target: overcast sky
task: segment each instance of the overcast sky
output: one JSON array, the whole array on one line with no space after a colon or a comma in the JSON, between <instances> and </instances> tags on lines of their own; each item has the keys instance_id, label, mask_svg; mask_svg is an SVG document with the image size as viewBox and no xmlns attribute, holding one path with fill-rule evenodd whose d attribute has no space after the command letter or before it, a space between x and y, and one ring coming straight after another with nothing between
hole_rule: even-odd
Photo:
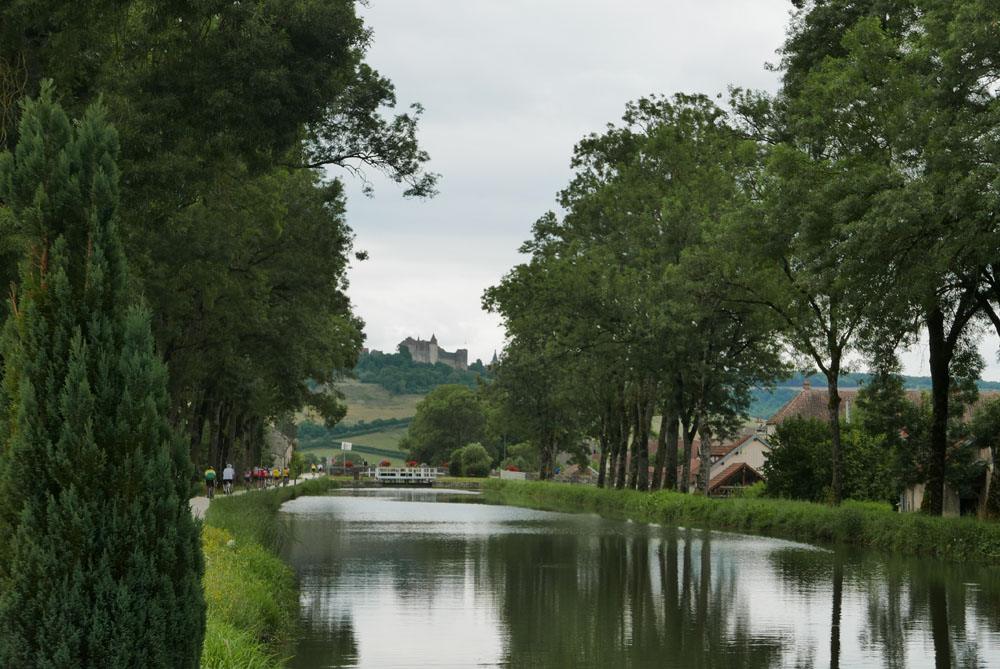
<instances>
[{"instance_id":1,"label":"overcast sky","mask_svg":"<svg viewBox=\"0 0 1000 669\"><path fill-rule=\"evenodd\" d=\"M497 319L481 310L481 294L522 259L517 252L537 217L555 206L555 194L570 180L569 162L574 144L582 137L620 119L626 102L651 93L699 92L715 96L733 85L775 91L778 77L764 68L782 42L791 4L786 0L372 0L359 10L375 34L367 62L394 81L401 104L419 101L425 108L419 139L432 158L431 170L442 174L439 196L427 201L406 200L397 185L374 178L375 196L369 200L348 176L348 217L357 235L356 248L368 251L370 260L355 263L350 275L350 296L366 324L367 346L391 352L405 336L428 338L433 332L445 349L469 348L470 358L489 359L503 344L504 333ZM903 355L906 373L927 375L926 354L919 349ZM994 340L982 347L988 366L985 378L1000 379Z\"/></svg>"}]
</instances>

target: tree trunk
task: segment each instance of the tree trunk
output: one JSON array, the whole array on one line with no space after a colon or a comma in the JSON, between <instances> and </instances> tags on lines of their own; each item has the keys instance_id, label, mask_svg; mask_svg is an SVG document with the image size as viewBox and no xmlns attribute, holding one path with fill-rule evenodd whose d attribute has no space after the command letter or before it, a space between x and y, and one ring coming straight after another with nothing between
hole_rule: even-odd
<instances>
[{"instance_id":1,"label":"tree trunk","mask_svg":"<svg viewBox=\"0 0 1000 669\"><path fill-rule=\"evenodd\" d=\"M700 441L699 456L699 468L697 478L697 490L707 496L711 479L711 436L710 431L704 424L699 430Z\"/></svg>"},{"instance_id":2,"label":"tree trunk","mask_svg":"<svg viewBox=\"0 0 1000 669\"><path fill-rule=\"evenodd\" d=\"M554 440L547 434L543 439L540 451L540 469L539 476L540 480L547 480L552 478L554 467Z\"/></svg>"},{"instance_id":3,"label":"tree trunk","mask_svg":"<svg viewBox=\"0 0 1000 669\"><path fill-rule=\"evenodd\" d=\"M607 424L602 429L599 437L600 445L600 462L598 470L598 476L597 487L601 488L605 487L606 473L606 468L608 464L609 437L607 433Z\"/></svg>"},{"instance_id":4,"label":"tree trunk","mask_svg":"<svg viewBox=\"0 0 1000 669\"><path fill-rule=\"evenodd\" d=\"M642 438L640 401L638 399L631 404L629 412L632 424L631 456L629 460L629 466L628 489L636 489L637 482L640 446L640 439Z\"/></svg>"},{"instance_id":5,"label":"tree trunk","mask_svg":"<svg viewBox=\"0 0 1000 669\"><path fill-rule=\"evenodd\" d=\"M618 418L619 424L619 432L618 436L619 444L618 461L616 467L616 476L615 487L622 490L625 486L626 476L626 467L628 459L629 422L627 412L623 404Z\"/></svg>"},{"instance_id":6,"label":"tree trunk","mask_svg":"<svg viewBox=\"0 0 1000 669\"><path fill-rule=\"evenodd\" d=\"M927 468L927 481L922 506L924 512L934 515L942 515L944 508L945 471L947 454L947 426L949 406L950 374L950 364L951 352L945 333L944 314L936 305L927 315L926 324L928 329L929 347L929 359L932 382L932 414L930 434L930 461Z\"/></svg>"},{"instance_id":7,"label":"tree trunk","mask_svg":"<svg viewBox=\"0 0 1000 669\"><path fill-rule=\"evenodd\" d=\"M841 401L838 388L840 364L839 354L831 357L831 363L827 375L828 401L827 405L829 422L831 431L831 457L832 479L831 483L832 503L837 506L841 503L843 494L843 469L842 442L840 424L840 413L839 409Z\"/></svg>"},{"instance_id":8,"label":"tree trunk","mask_svg":"<svg viewBox=\"0 0 1000 669\"><path fill-rule=\"evenodd\" d=\"M676 410L668 410L669 418L669 425L666 437L665 448L666 452L665 459L665 466L666 470L664 487L671 490L677 489L678 447L678 430L679 416Z\"/></svg>"},{"instance_id":9,"label":"tree trunk","mask_svg":"<svg viewBox=\"0 0 1000 669\"><path fill-rule=\"evenodd\" d=\"M649 441L652 416L655 405L654 401L648 398L653 394L647 384L647 390L637 408L639 417L638 436L638 446L636 450L637 489L643 491L649 491Z\"/></svg>"},{"instance_id":10,"label":"tree trunk","mask_svg":"<svg viewBox=\"0 0 1000 669\"><path fill-rule=\"evenodd\" d=\"M698 424L696 419L693 427L690 419L682 418L683 454L683 461L681 465L681 480L679 484L679 488L681 492L686 493L690 492L691 462L693 439Z\"/></svg>"},{"instance_id":11,"label":"tree trunk","mask_svg":"<svg viewBox=\"0 0 1000 669\"><path fill-rule=\"evenodd\" d=\"M668 429L669 421L668 411L665 408L662 412L657 441L657 450L655 458L653 476L650 487L650 491L656 491L660 489L662 485L664 464L666 457L666 433ZM673 428L676 435L676 423ZM676 438L675 440L675 457L676 455Z\"/></svg>"}]
</instances>

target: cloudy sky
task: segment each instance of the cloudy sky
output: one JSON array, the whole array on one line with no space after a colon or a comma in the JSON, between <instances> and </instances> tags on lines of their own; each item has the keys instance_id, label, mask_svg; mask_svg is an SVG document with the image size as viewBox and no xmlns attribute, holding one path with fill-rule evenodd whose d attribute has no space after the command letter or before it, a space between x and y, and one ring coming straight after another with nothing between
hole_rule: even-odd
<instances>
[{"instance_id":1,"label":"cloudy sky","mask_svg":"<svg viewBox=\"0 0 1000 669\"><path fill-rule=\"evenodd\" d=\"M356 245L371 257L352 268L350 293L358 313L365 319L368 347L391 351L406 336L436 337L445 349L469 348L471 358L487 359L502 346L504 334L497 320L480 309L481 294L522 259L517 252L537 217L555 206L555 194L569 181L572 147L583 136L619 119L626 102L651 93L697 92L723 95L731 84L775 91L778 77L765 68L782 41L791 5L788 0L371 0L359 9L374 34L368 62L394 81L401 104L418 101L426 107L419 138L432 157L432 170L442 174L439 196L427 201L404 200L397 185L374 178L375 198L367 198L349 177L349 221L357 235ZM917 350L903 356L907 373L927 374L926 355ZM1000 378L993 341L982 351L989 364L986 378Z\"/></svg>"}]
</instances>

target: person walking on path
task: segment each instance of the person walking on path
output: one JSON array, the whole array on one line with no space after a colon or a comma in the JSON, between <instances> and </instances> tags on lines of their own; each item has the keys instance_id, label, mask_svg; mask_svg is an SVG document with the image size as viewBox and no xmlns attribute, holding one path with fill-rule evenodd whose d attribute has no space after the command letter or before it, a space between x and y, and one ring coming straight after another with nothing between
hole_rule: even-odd
<instances>
[{"instance_id":1,"label":"person walking on path","mask_svg":"<svg viewBox=\"0 0 1000 669\"><path fill-rule=\"evenodd\" d=\"M214 495L214 492L216 480L216 472L213 466L209 465L204 474L207 498L211 499Z\"/></svg>"},{"instance_id":2,"label":"person walking on path","mask_svg":"<svg viewBox=\"0 0 1000 669\"><path fill-rule=\"evenodd\" d=\"M233 483L235 478L235 470L232 465L233 464L227 464L223 471L222 477L224 494L228 495L232 494Z\"/></svg>"}]
</instances>

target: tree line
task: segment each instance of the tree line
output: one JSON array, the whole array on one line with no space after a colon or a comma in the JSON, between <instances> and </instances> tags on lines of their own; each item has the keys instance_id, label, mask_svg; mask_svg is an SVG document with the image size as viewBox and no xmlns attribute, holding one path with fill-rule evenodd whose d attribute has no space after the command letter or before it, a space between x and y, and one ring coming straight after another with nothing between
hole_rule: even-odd
<instances>
[{"instance_id":1,"label":"tree line","mask_svg":"<svg viewBox=\"0 0 1000 669\"><path fill-rule=\"evenodd\" d=\"M345 414L337 396L313 391L307 381L325 382L351 372L362 344L362 327L344 290L354 237L345 219L344 187L337 173L354 175L370 186L364 174L378 171L400 184L408 197L433 195L437 176L426 170L428 158L416 139L420 105L399 112L392 82L364 61L372 35L348 0L163 2L100 0L96 2L6 3L0 8L0 148L13 149L18 142L22 100L38 95L43 80L52 80L55 99L72 118L100 98L120 139L120 225L135 294L141 293L152 314L156 348L169 367L171 422L186 433L194 459L201 462L258 461L265 426L309 405L332 424ZM11 285L31 237L2 201L0 208L0 283Z\"/></svg>"},{"instance_id":2,"label":"tree line","mask_svg":"<svg viewBox=\"0 0 1000 669\"><path fill-rule=\"evenodd\" d=\"M204 569L198 528L188 507L195 462L257 464L263 451L265 426L285 424L294 412L309 405L331 425L345 414L340 398L314 389L351 372L362 344L361 326L344 291L354 236L346 222L344 186L326 168L357 175L381 171L414 197L432 196L437 176L425 170L428 157L415 140L420 106L398 113L392 83L364 62L371 37L350 0L152 1L40 2L29 0L0 3L0 281L5 287L0 355L0 633L0 667L198 667L205 632Z\"/></svg>"},{"instance_id":3,"label":"tree line","mask_svg":"<svg viewBox=\"0 0 1000 669\"><path fill-rule=\"evenodd\" d=\"M550 475L556 453L588 435L600 443L600 484L641 489L688 489L694 437L701 437L697 489L707 490L711 443L733 433L747 412L751 389L798 368L816 368L827 387L831 501L843 499L845 461L838 388L848 359L863 357L876 372L893 373L903 346L925 345L932 379L926 449L920 466L926 487L925 511L942 513L953 396L984 367L975 345L984 331L1000 332L997 135L1000 11L979 0L819 0L798 2L780 54L781 88L775 95L733 87L725 104L701 94L646 97L628 104L621 122L580 140L572 157L573 178L557 198L560 211L542 215L521 250L530 256L484 294L484 307L502 317L509 337L494 382L521 429L540 445L542 477ZM652 416L661 416L655 462L648 462Z\"/></svg>"}]
</instances>

